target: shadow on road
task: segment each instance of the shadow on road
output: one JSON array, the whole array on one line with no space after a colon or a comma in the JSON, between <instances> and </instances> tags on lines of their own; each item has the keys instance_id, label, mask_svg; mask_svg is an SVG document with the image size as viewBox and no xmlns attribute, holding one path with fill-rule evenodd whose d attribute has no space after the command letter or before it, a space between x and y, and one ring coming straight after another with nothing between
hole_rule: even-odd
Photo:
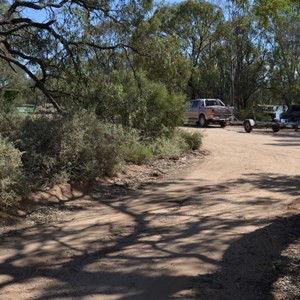
<instances>
[{"instance_id":1,"label":"shadow on road","mask_svg":"<svg viewBox=\"0 0 300 300\"><path fill-rule=\"evenodd\" d=\"M250 218L227 219L221 214L205 215L205 208L216 206L221 201L231 201L228 199L212 198L206 201L201 201L213 191L220 196L228 191L228 184L210 185L199 188L190 183L192 191L189 196L183 194L182 199L175 199L166 192L163 196L161 186L168 187L167 183L152 185L153 193L143 200L143 191L121 201L117 199L97 199L97 189L92 196L105 209L109 209L112 213L125 215L129 221L118 223L106 219L84 227L64 227L57 224L46 224L37 226L18 232L11 232L9 236L1 240L0 261L0 287L0 299L8 295L11 287L31 283L33 287L39 288L39 282L50 280L50 285L41 287L34 299L82 299L86 296L93 296L103 299L131 299L245 299L274 299L272 295L272 284L277 279L274 270L274 261L283 260L281 253L292 242L300 238L300 214L269 220L257 220ZM247 174L245 179L231 182L232 186L250 185L252 189L266 189L294 196L299 196L300 176L289 177L272 174ZM200 266L198 275L190 275L186 272L171 273L172 265L184 270L186 261ZM148 202L148 209L137 213L132 207L131 201L138 199ZM247 204L249 209L254 209L274 200L255 198ZM169 210L150 210L156 203L160 203ZM220 247L224 249L222 257L215 257L214 254ZM255 225L257 229L249 233L244 228ZM76 240L86 239L84 247L76 244ZM244 203L236 203L243 214ZM202 264L204 269L212 269L209 273L203 273L201 269ZM49 243L55 243L56 248L49 250ZM236 234L237 228L247 233ZM179 189L182 182L177 181ZM185 187L189 184L184 182Z\"/></svg>"},{"instance_id":2,"label":"shadow on road","mask_svg":"<svg viewBox=\"0 0 300 300\"><path fill-rule=\"evenodd\" d=\"M199 277L199 292L198 290L199 299L250 299L261 299L263 300L274 299L272 292L272 284L277 280L277 275L275 266L277 262L286 260L281 255L282 251L286 249L289 244L300 238L300 214L289 217L276 219L269 225L243 236L232 243L224 255L220 267L220 271L208 276Z\"/></svg>"}]
</instances>

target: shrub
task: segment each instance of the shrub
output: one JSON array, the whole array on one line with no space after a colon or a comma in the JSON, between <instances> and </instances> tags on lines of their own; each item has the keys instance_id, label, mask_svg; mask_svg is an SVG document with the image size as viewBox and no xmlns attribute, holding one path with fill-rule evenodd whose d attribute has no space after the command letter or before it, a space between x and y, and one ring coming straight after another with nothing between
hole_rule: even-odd
<instances>
[{"instance_id":1,"label":"shrub","mask_svg":"<svg viewBox=\"0 0 300 300\"><path fill-rule=\"evenodd\" d=\"M156 157L163 158L173 158L179 156L183 151L184 142L180 137L176 135L175 137L175 135L170 138L163 137L159 138L158 137L154 143L154 148L153 150Z\"/></svg>"},{"instance_id":2,"label":"shrub","mask_svg":"<svg viewBox=\"0 0 300 300\"><path fill-rule=\"evenodd\" d=\"M164 84L153 82L141 76L141 84L143 92L140 102L140 110L135 113L133 119L133 126L143 132L145 136L152 137L171 136L178 125L182 125L184 121L184 112L186 108L186 105L180 95L173 94L169 92Z\"/></svg>"},{"instance_id":3,"label":"shrub","mask_svg":"<svg viewBox=\"0 0 300 300\"><path fill-rule=\"evenodd\" d=\"M8 137L12 135L17 131L18 131L21 126L21 125L24 120L24 116L20 114L14 113L8 113L0 112L0 133L2 136L3 137Z\"/></svg>"},{"instance_id":4,"label":"shrub","mask_svg":"<svg viewBox=\"0 0 300 300\"><path fill-rule=\"evenodd\" d=\"M51 181L51 179L60 167L58 157L60 148L61 132L61 127L62 121L59 119L53 119L42 116L40 117L27 117L20 128L20 129L12 138L17 148L23 152L22 160L26 175L30 178L32 183L36 183L37 185Z\"/></svg>"},{"instance_id":5,"label":"shrub","mask_svg":"<svg viewBox=\"0 0 300 300\"><path fill-rule=\"evenodd\" d=\"M160 82L155 82L149 79L142 71L138 71L134 74L123 70L116 70L109 75L102 77L100 82L92 80L91 85L95 88L89 88L86 99L89 107L95 107L97 113L102 120L129 126L138 130L146 137L157 137L167 134L171 134L176 127L183 124L184 114L186 106L183 96L172 93L168 90L167 86Z\"/></svg>"},{"instance_id":6,"label":"shrub","mask_svg":"<svg viewBox=\"0 0 300 300\"><path fill-rule=\"evenodd\" d=\"M202 139L203 137L202 133L198 131L196 132L190 132L182 130L181 129L179 133L184 140L190 150L194 150L192 151L199 149L202 143Z\"/></svg>"},{"instance_id":7,"label":"shrub","mask_svg":"<svg viewBox=\"0 0 300 300\"><path fill-rule=\"evenodd\" d=\"M137 164L141 164L145 162L151 161L154 157L153 153L150 147L140 142L136 142L129 145L127 146L125 151L125 155L124 159L128 162L131 162Z\"/></svg>"},{"instance_id":8,"label":"shrub","mask_svg":"<svg viewBox=\"0 0 300 300\"><path fill-rule=\"evenodd\" d=\"M4 139L0 135L0 209L4 209L16 205L23 191L24 186L23 183L23 176L21 170L22 165L21 160L21 152L14 147L11 143Z\"/></svg>"},{"instance_id":9,"label":"shrub","mask_svg":"<svg viewBox=\"0 0 300 300\"><path fill-rule=\"evenodd\" d=\"M175 130L172 136L168 138L165 137L157 138L153 145L154 145L153 151L156 156L162 158L170 158L179 156L182 153L188 150L197 150L201 146L202 140L202 133L198 132L192 132L184 131L179 129Z\"/></svg>"},{"instance_id":10,"label":"shrub","mask_svg":"<svg viewBox=\"0 0 300 300\"><path fill-rule=\"evenodd\" d=\"M98 176L113 174L116 170L122 159L122 155L121 146L125 143L126 136L121 126L100 122L94 113L80 112L71 116L63 122L61 144L59 156L59 162L63 167L63 171L69 173L71 180L80 179L84 181L93 179Z\"/></svg>"},{"instance_id":11,"label":"shrub","mask_svg":"<svg viewBox=\"0 0 300 300\"><path fill-rule=\"evenodd\" d=\"M123 158L126 162L130 162L136 164L141 164L148 161L151 161L154 157L151 147L144 142L140 140L140 134L137 130L133 129L131 129L126 131L126 140L122 148Z\"/></svg>"},{"instance_id":12,"label":"shrub","mask_svg":"<svg viewBox=\"0 0 300 300\"><path fill-rule=\"evenodd\" d=\"M25 171L32 181L36 181L38 185L59 182L62 180L66 181L81 180L85 182L93 179L98 176L109 175L113 173L122 159L121 145L124 143L125 135L121 127L114 125L102 123L97 118L95 114L82 111L75 114L71 114L67 116L58 118L49 117L28 118L23 124L18 135L14 136L15 143L20 150L24 151L23 160Z\"/></svg>"},{"instance_id":13,"label":"shrub","mask_svg":"<svg viewBox=\"0 0 300 300\"><path fill-rule=\"evenodd\" d=\"M66 116L31 116L26 118L17 134L12 135L11 139L19 150L23 152L22 159L25 173L33 189L44 185L79 180L83 182L88 182L99 176L112 175L119 167L123 160L139 164L151 160L155 157L166 158L175 157L190 149L195 150L201 145L201 134L185 132L181 130L174 130L172 135L167 135L156 138L142 140L140 132L133 129L125 131L121 126L101 122L94 113L80 111Z\"/></svg>"},{"instance_id":14,"label":"shrub","mask_svg":"<svg viewBox=\"0 0 300 300\"><path fill-rule=\"evenodd\" d=\"M181 135L179 130L175 130L172 135L171 135L167 137L166 136L160 137L155 140L153 144L154 149L153 149L155 156L162 158L173 158L178 156L182 153L189 149L188 148L188 147Z\"/></svg>"}]
</instances>

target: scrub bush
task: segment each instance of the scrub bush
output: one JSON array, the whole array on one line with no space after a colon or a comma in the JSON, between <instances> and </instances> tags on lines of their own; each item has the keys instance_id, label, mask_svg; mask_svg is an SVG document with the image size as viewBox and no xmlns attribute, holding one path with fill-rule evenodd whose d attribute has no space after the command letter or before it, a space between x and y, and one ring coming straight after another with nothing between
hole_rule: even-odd
<instances>
[{"instance_id":1,"label":"scrub bush","mask_svg":"<svg viewBox=\"0 0 300 300\"><path fill-rule=\"evenodd\" d=\"M15 143L20 150L24 152L22 159L27 176L38 185L61 182L61 180L68 181L80 180L86 182L91 180L98 176L109 175L113 174L122 159L122 155L121 146L124 142L126 135L120 126L100 122L95 114L81 111L74 114L57 118L41 117L29 118L25 120L18 134L14 136Z\"/></svg>"},{"instance_id":2,"label":"scrub bush","mask_svg":"<svg viewBox=\"0 0 300 300\"><path fill-rule=\"evenodd\" d=\"M203 136L201 132L197 131L198 132L192 132L181 130L179 132L180 135L184 140L188 147L188 149L193 150L193 151L198 149L201 147L202 141Z\"/></svg>"},{"instance_id":3,"label":"scrub bush","mask_svg":"<svg viewBox=\"0 0 300 300\"><path fill-rule=\"evenodd\" d=\"M199 132L193 132L184 131L179 129L174 131L173 135L169 137L165 137L157 138L153 144L153 151L156 157L163 158L172 158L176 157L185 152L189 150L197 150L201 146L202 140L202 134Z\"/></svg>"},{"instance_id":4,"label":"scrub bush","mask_svg":"<svg viewBox=\"0 0 300 300\"><path fill-rule=\"evenodd\" d=\"M0 136L0 210L2 210L12 206L15 206L20 199L21 196L24 191L24 180L21 169L22 165L21 158L21 152L15 148L13 144L9 142L5 139Z\"/></svg>"},{"instance_id":5,"label":"scrub bush","mask_svg":"<svg viewBox=\"0 0 300 300\"><path fill-rule=\"evenodd\" d=\"M2 136L3 137L9 137L19 130L24 119L24 115L16 113L10 113L0 112L0 133Z\"/></svg>"},{"instance_id":6,"label":"scrub bush","mask_svg":"<svg viewBox=\"0 0 300 300\"><path fill-rule=\"evenodd\" d=\"M124 153L124 159L128 162L130 162L136 164L140 164L153 160L154 156L152 151L150 147L140 142L136 142L129 145L126 147L126 151Z\"/></svg>"}]
</instances>

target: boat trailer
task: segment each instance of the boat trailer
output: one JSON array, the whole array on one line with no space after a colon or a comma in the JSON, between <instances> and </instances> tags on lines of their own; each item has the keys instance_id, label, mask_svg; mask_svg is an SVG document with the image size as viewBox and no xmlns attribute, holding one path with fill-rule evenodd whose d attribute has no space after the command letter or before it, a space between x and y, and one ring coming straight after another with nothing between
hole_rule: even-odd
<instances>
[{"instance_id":1,"label":"boat trailer","mask_svg":"<svg viewBox=\"0 0 300 300\"><path fill-rule=\"evenodd\" d=\"M252 119L245 119L243 123L244 128L247 133L249 133L255 128L272 128L273 132L277 132L282 129L292 129L296 131L298 131L299 128L300 130L300 121L294 122L282 122L274 121L272 122L256 121Z\"/></svg>"}]
</instances>

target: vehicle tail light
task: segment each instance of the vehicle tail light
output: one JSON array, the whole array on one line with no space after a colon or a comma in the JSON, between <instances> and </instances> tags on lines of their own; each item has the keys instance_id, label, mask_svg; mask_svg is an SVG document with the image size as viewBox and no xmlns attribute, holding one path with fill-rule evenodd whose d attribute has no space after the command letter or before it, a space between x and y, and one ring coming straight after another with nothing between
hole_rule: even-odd
<instances>
[{"instance_id":1,"label":"vehicle tail light","mask_svg":"<svg viewBox=\"0 0 300 300\"><path fill-rule=\"evenodd\" d=\"M213 108L211 109L210 110L210 114L212 118L215 116L215 109Z\"/></svg>"}]
</instances>

